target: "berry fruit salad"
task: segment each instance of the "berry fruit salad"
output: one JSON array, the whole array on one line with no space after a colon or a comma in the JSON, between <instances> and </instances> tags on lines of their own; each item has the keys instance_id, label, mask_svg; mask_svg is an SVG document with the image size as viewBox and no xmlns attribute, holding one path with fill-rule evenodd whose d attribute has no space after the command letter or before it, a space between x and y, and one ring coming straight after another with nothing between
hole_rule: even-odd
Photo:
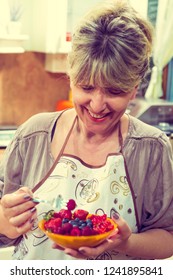
<instances>
[{"instance_id":1,"label":"berry fruit salad","mask_svg":"<svg viewBox=\"0 0 173 280\"><path fill-rule=\"evenodd\" d=\"M56 243L63 247L78 248L83 245L88 246L95 246L101 242L109 236L118 226L109 218L108 218L106 214L100 215L91 214L87 211L82 209L75 209L76 205L75 200L71 199L67 202L66 209L62 209L58 212L51 210L44 215L43 220L39 224L40 229L44 231L44 233Z\"/></svg>"}]
</instances>

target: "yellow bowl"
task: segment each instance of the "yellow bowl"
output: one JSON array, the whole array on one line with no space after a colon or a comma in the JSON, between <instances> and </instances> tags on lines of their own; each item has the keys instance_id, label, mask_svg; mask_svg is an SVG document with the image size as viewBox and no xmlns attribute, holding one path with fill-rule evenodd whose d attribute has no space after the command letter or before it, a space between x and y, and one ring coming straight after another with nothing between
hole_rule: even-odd
<instances>
[{"instance_id":1,"label":"yellow bowl","mask_svg":"<svg viewBox=\"0 0 173 280\"><path fill-rule=\"evenodd\" d=\"M108 232L101 234L89 236L71 236L58 234L52 233L44 229L45 220L41 220L38 225L41 230L53 241L58 245L62 247L67 248L77 249L83 246L92 247L96 246L101 243L110 236L117 227L117 225L109 218L106 219L108 220L113 224L114 228Z\"/></svg>"}]
</instances>

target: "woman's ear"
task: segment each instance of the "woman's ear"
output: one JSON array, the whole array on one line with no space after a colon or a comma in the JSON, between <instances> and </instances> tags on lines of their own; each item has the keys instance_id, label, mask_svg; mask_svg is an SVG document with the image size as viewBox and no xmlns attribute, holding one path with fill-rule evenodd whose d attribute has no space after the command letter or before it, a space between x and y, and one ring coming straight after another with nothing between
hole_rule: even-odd
<instances>
[{"instance_id":1,"label":"woman's ear","mask_svg":"<svg viewBox=\"0 0 173 280\"><path fill-rule=\"evenodd\" d=\"M138 89L138 85L136 86L135 87L132 91L132 94L130 100L132 100L136 98L137 91Z\"/></svg>"}]
</instances>

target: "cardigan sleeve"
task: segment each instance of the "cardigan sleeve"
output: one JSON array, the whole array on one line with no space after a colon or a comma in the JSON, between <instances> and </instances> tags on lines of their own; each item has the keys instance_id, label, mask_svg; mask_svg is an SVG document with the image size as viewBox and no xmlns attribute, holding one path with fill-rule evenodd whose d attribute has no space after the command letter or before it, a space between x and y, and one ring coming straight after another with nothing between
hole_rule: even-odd
<instances>
[{"instance_id":1,"label":"cardigan sleeve","mask_svg":"<svg viewBox=\"0 0 173 280\"><path fill-rule=\"evenodd\" d=\"M162 135L160 145L152 145L150 151L150 157L149 164L148 173L145 184L144 198L142 216L142 230L145 231L152 228L162 228L168 230L173 230L173 159L171 146L166 136Z\"/></svg>"},{"instance_id":2,"label":"cardigan sleeve","mask_svg":"<svg viewBox=\"0 0 173 280\"><path fill-rule=\"evenodd\" d=\"M134 192L134 199L138 228L139 232L157 228L161 228L172 231L173 229L173 162L172 149L169 140L165 134L161 133L154 137L130 137L127 142L124 151L127 170L130 179L132 191Z\"/></svg>"},{"instance_id":3,"label":"cardigan sleeve","mask_svg":"<svg viewBox=\"0 0 173 280\"><path fill-rule=\"evenodd\" d=\"M12 141L6 149L4 153L3 157L0 163L0 196L1 198L3 193L4 187L4 185L10 185L11 187L10 186L11 191L8 193L13 192L19 188L17 186L21 185L20 184L20 179L22 172L22 163L19 151L18 138L18 134L19 132L17 131Z\"/></svg>"},{"instance_id":4,"label":"cardigan sleeve","mask_svg":"<svg viewBox=\"0 0 173 280\"><path fill-rule=\"evenodd\" d=\"M145 231L156 228L161 228L169 231L173 231L173 151L167 135L157 128L141 122L140 120L130 116L130 123L128 135L124 143L123 150L125 158L127 173L129 177L131 187L134 197L135 210L138 228L139 232Z\"/></svg>"},{"instance_id":5,"label":"cardigan sleeve","mask_svg":"<svg viewBox=\"0 0 173 280\"><path fill-rule=\"evenodd\" d=\"M57 119L59 115L57 113L43 113L33 116L18 128L12 141L8 146L5 151L4 155L0 163L0 199L5 194L14 192L22 186L20 185L27 186L32 189L43 177L50 168L53 163L53 159L50 152L51 132ZM0 235L0 247L15 245L18 240L11 240L4 236Z\"/></svg>"},{"instance_id":6,"label":"cardigan sleeve","mask_svg":"<svg viewBox=\"0 0 173 280\"><path fill-rule=\"evenodd\" d=\"M2 159L0 163L0 200L2 196L4 191L4 186L7 186L9 193L13 192L19 188L20 184L20 179L22 171L22 165L18 147L18 143L17 139L18 135L18 130L13 140L9 146L7 147L5 151ZM0 234L0 248L8 246L16 245L20 240L20 237L16 239L10 239L4 235ZM9 171L6 170L9 168Z\"/></svg>"}]
</instances>

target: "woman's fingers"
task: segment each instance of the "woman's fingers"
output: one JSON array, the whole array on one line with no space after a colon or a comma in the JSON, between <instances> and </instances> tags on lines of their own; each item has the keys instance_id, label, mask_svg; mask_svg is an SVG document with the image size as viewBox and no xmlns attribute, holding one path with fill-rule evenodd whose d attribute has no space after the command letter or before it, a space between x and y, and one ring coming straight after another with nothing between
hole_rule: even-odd
<instances>
[{"instance_id":1,"label":"woman's fingers","mask_svg":"<svg viewBox=\"0 0 173 280\"><path fill-rule=\"evenodd\" d=\"M130 228L124 219L116 213L115 215L114 213L112 218L118 226L118 232L117 236L113 237L112 235L112 238L115 238L120 237L122 241L123 240L124 240L128 239L131 234L131 230Z\"/></svg>"},{"instance_id":2,"label":"woman's fingers","mask_svg":"<svg viewBox=\"0 0 173 280\"><path fill-rule=\"evenodd\" d=\"M82 253L78 250L74 250L69 248L65 248L67 249L64 249L64 253L66 253L66 254L71 256L72 257L80 259L86 259L87 257L88 256Z\"/></svg>"},{"instance_id":3,"label":"woman's fingers","mask_svg":"<svg viewBox=\"0 0 173 280\"><path fill-rule=\"evenodd\" d=\"M34 211L35 205L32 201L27 201L29 202L25 202L20 204L13 207L4 209L4 211L7 217L8 215L9 219L11 217L17 216L29 210L34 209L31 211Z\"/></svg>"},{"instance_id":4,"label":"woman's fingers","mask_svg":"<svg viewBox=\"0 0 173 280\"><path fill-rule=\"evenodd\" d=\"M71 254L73 257L82 258L80 257L87 258L94 258L99 255L100 255L104 252L109 250L113 250L113 249L118 251L119 246L122 244L126 243L131 234L131 232L130 228L124 219L120 217L117 215L116 214L113 218L113 220L117 223L118 227L118 228L113 234L113 235L99 245L93 248L87 247L80 247L78 251L70 250L69 252L69 249L65 250L65 253Z\"/></svg>"},{"instance_id":5,"label":"woman's fingers","mask_svg":"<svg viewBox=\"0 0 173 280\"><path fill-rule=\"evenodd\" d=\"M35 204L36 203L32 202L32 192L26 187L21 187L19 190L11 194L7 194L3 196L1 200L1 204L4 210L5 214L8 218L13 217L19 215L24 212L30 209L34 208Z\"/></svg>"},{"instance_id":6,"label":"woman's fingers","mask_svg":"<svg viewBox=\"0 0 173 280\"><path fill-rule=\"evenodd\" d=\"M30 209L21 213L18 215L12 216L10 219L9 217L9 221L13 226L18 227L20 226L28 220L32 218L33 216L33 214L36 210L36 208L34 207Z\"/></svg>"},{"instance_id":7,"label":"woman's fingers","mask_svg":"<svg viewBox=\"0 0 173 280\"><path fill-rule=\"evenodd\" d=\"M24 191L24 187L22 187L22 188L15 192L11 194L7 194L2 197L1 202L2 206L8 208L6 207L10 208L17 205L21 205L20 204L25 202L31 199L32 197L32 193L31 195L29 191L28 192ZM30 190L29 189L25 187L25 189Z\"/></svg>"},{"instance_id":8,"label":"woman's fingers","mask_svg":"<svg viewBox=\"0 0 173 280\"><path fill-rule=\"evenodd\" d=\"M21 187L20 189L13 193L4 195L1 200L2 209L3 209L4 216L8 221L11 226L16 229L17 232L21 234L25 233L29 230L31 229L33 223L36 218L36 211L35 204L32 200L32 192L26 187ZM14 232L12 230L12 236Z\"/></svg>"}]
</instances>

